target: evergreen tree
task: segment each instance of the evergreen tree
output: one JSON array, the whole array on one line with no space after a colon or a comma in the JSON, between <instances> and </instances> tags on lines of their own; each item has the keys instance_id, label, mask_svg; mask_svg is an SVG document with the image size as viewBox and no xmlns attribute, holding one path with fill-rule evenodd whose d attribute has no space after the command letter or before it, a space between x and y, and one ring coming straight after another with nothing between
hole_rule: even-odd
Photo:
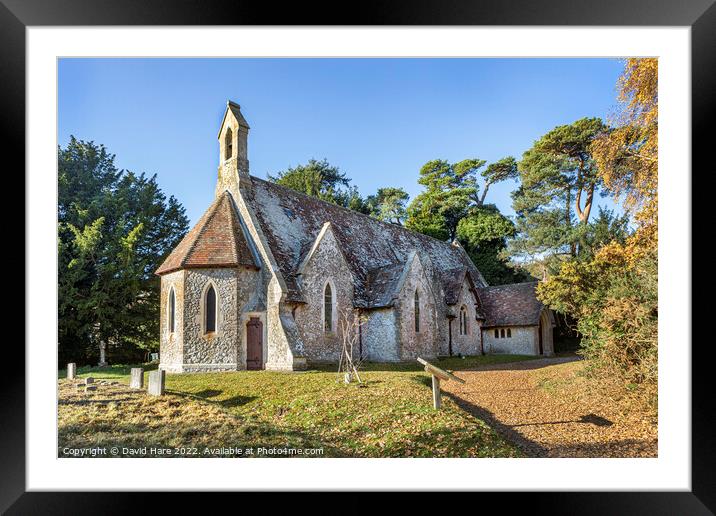
<instances>
[{"instance_id":1,"label":"evergreen tree","mask_svg":"<svg viewBox=\"0 0 716 516\"><path fill-rule=\"evenodd\" d=\"M159 328L159 280L153 273L188 230L188 221L184 209L173 196L167 199L158 186L155 178L117 170L114 164L114 156L108 153L104 146L72 138L67 147L58 149L58 279L59 353L60 363L71 361L87 363L93 361L105 362L109 359L131 360L141 358L143 351L157 348Z\"/></svg>"},{"instance_id":2,"label":"evergreen tree","mask_svg":"<svg viewBox=\"0 0 716 516\"><path fill-rule=\"evenodd\" d=\"M366 197L366 203L369 207L371 216L383 221L399 225L402 225L407 215L406 210L406 204L409 198L408 193L401 188L392 187L378 188L377 194Z\"/></svg>"},{"instance_id":3,"label":"evergreen tree","mask_svg":"<svg viewBox=\"0 0 716 516\"><path fill-rule=\"evenodd\" d=\"M510 243L510 253L523 259L539 257L548 260L563 257L576 258L582 250L585 228L588 224L595 195L602 182L591 154L591 143L607 129L599 118L583 118L569 125L558 126L534 143L533 147L525 152L518 166L521 185L512 195L513 207L517 214L517 235Z\"/></svg>"}]
</instances>

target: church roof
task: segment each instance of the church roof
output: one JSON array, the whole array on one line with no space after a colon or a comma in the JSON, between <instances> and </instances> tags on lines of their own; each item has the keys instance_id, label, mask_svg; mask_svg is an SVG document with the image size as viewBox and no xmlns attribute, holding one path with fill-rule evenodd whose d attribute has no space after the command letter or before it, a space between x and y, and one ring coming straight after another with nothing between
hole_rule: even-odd
<instances>
[{"instance_id":1,"label":"church roof","mask_svg":"<svg viewBox=\"0 0 716 516\"><path fill-rule=\"evenodd\" d=\"M541 313L544 306L537 298L535 292L538 282L527 282L523 283L483 287L478 287L478 294L485 317L484 327L496 326L529 326L538 325Z\"/></svg>"},{"instance_id":2,"label":"church roof","mask_svg":"<svg viewBox=\"0 0 716 516\"><path fill-rule=\"evenodd\" d=\"M225 191L218 197L157 270L156 274L160 275L184 268L214 267L212 268L245 266L259 268L247 242L240 220L230 193Z\"/></svg>"},{"instance_id":3,"label":"church roof","mask_svg":"<svg viewBox=\"0 0 716 516\"><path fill-rule=\"evenodd\" d=\"M300 264L326 222L330 222L332 230L350 267L355 286L354 298L356 306L368 308L391 304L394 290L411 253L416 251L425 261L426 272L446 287L443 270L461 270L470 275L475 285L486 285L485 281L462 248L407 229L397 225L383 222L359 213L322 201L268 181L252 177L252 195L246 198L252 207L287 285L289 301L304 301L297 272Z\"/></svg>"},{"instance_id":4,"label":"church roof","mask_svg":"<svg viewBox=\"0 0 716 516\"><path fill-rule=\"evenodd\" d=\"M365 286L365 293L364 300L367 308L374 308L391 306L393 304L403 272L407 266L407 263L398 262L369 270L366 277Z\"/></svg>"}]
</instances>

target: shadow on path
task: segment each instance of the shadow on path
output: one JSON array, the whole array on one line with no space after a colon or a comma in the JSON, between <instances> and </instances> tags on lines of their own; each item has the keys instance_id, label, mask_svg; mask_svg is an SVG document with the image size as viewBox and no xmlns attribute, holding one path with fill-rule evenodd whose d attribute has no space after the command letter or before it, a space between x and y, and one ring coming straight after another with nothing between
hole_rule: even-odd
<instances>
[{"instance_id":1,"label":"shadow on path","mask_svg":"<svg viewBox=\"0 0 716 516\"><path fill-rule=\"evenodd\" d=\"M492 412L484 408L474 404L449 392L442 393L451 399L462 409L481 420L496 431L503 437L517 446L529 457L547 457L548 450L536 442L526 438L511 425L506 425L499 421Z\"/></svg>"}]
</instances>

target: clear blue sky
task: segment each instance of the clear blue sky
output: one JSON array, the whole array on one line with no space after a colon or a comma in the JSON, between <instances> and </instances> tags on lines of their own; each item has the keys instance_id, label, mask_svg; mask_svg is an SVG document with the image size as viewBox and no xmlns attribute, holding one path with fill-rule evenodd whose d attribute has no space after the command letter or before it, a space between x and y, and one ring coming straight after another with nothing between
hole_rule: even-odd
<instances>
[{"instance_id":1,"label":"clear blue sky","mask_svg":"<svg viewBox=\"0 0 716 516\"><path fill-rule=\"evenodd\" d=\"M212 201L219 157L217 131L228 98L238 102L251 127L249 138L250 173L261 178L312 158L326 158L346 173L364 196L383 186L401 186L413 197L420 191L417 179L420 166L433 158L454 161L476 157L490 162L511 154L518 159L537 138L557 125L569 123L586 116L608 117L615 109L616 82L623 65L614 59L105 59L63 59L59 60L59 143L64 147L71 136L104 144L115 155L118 168L157 175L160 186L168 195L174 195L185 207L193 225ZM510 193L517 183L507 183L491 188L488 198L504 213L512 216Z\"/></svg>"}]
</instances>

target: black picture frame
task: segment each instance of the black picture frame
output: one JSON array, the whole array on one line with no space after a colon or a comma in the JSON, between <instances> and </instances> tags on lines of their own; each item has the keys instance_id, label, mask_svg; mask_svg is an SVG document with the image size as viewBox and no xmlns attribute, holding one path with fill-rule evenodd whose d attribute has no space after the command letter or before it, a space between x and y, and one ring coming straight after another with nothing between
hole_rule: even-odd
<instances>
[{"instance_id":1,"label":"black picture frame","mask_svg":"<svg viewBox=\"0 0 716 516\"><path fill-rule=\"evenodd\" d=\"M282 3L280 9L269 3L211 0L0 0L0 115L5 156L17 159L12 167L6 165L6 182L11 174L17 180L25 166L25 66L25 31L28 26L99 25L406 25L691 26L692 136L692 170L713 171L711 128L716 94L716 0L513 0L509 1L401 0L390 3L368 0L353 9L339 8L339 4ZM573 514L712 514L716 509L716 445L710 421L714 412L713 388L710 382L710 339L699 341L692 339L692 488L691 492L545 493L472 493L484 509L509 499L511 507L526 504L532 513ZM4 347L5 365L1 377L3 396L0 405L0 509L10 514L112 514L137 512L131 508L145 507L142 493L27 493L25 487L25 353L16 340L7 339ZM441 497L416 496L405 501L404 510L424 510L431 501L441 502ZM187 503L183 495L158 493L166 512ZM349 494L343 506L366 506L358 493ZM294 492L285 507L307 504L305 497ZM227 497L216 493L207 493L218 507ZM279 499L272 495L273 509L281 509ZM689 331L685 329L683 346L687 346ZM18 180L14 188L22 188L26 198L23 182ZM693 310L700 310L694 297Z\"/></svg>"}]
</instances>

